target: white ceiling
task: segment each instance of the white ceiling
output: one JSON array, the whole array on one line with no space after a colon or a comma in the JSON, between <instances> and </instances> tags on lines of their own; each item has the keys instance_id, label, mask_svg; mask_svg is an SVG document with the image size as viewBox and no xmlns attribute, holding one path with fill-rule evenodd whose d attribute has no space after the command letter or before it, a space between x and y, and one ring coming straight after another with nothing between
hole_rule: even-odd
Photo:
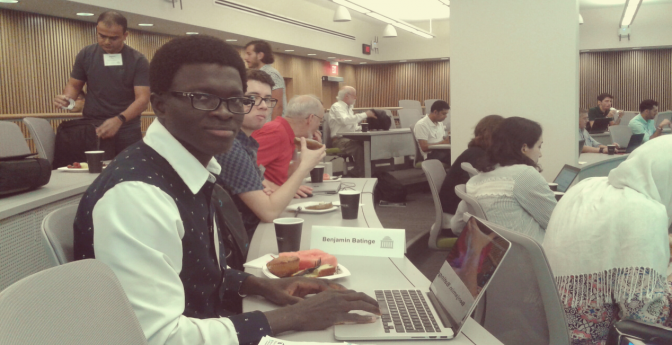
<instances>
[{"instance_id":1,"label":"white ceiling","mask_svg":"<svg viewBox=\"0 0 672 345\"><path fill-rule=\"evenodd\" d=\"M627 0L579 0L580 8L592 8L610 6L624 6ZM672 0L643 0L642 5L648 4L667 3L672 3Z\"/></svg>"}]
</instances>

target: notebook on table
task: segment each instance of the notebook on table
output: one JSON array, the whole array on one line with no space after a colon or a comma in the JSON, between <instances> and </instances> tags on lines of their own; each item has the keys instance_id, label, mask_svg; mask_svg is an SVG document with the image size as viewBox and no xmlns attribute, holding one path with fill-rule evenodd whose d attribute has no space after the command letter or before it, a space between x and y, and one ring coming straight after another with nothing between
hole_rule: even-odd
<instances>
[{"instance_id":1,"label":"notebook on table","mask_svg":"<svg viewBox=\"0 0 672 345\"><path fill-rule=\"evenodd\" d=\"M425 339L446 340L454 338L461 330L485 293L487 286L505 258L511 246L510 242L500 236L491 228L483 224L476 217L471 217L447 257L438 274L429 287L421 287L414 289L373 289L361 291L378 300L382 316L375 323L352 325L335 325L335 339L340 340L372 340L376 341Z\"/></svg>"},{"instance_id":2,"label":"notebook on table","mask_svg":"<svg viewBox=\"0 0 672 345\"><path fill-rule=\"evenodd\" d=\"M591 127L588 131L591 134L598 134L606 132L608 128L609 124L609 123L614 120L612 118L608 118L604 117L606 118L599 118L595 120L594 121Z\"/></svg>"},{"instance_id":3,"label":"notebook on table","mask_svg":"<svg viewBox=\"0 0 672 345\"><path fill-rule=\"evenodd\" d=\"M638 147L642 144L644 135L643 133L639 134L633 134L630 138L628 145L626 148L618 148L617 151L619 153L631 153Z\"/></svg>"},{"instance_id":4,"label":"notebook on table","mask_svg":"<svg viewBox=\"0 0 672 345\"><path fill-rule=\"evenodd\" d=\"M565 193L572 184L578 175L581 169L570 165L565 164L559 173L556 177L553 182L558 184L557 189L558 193L559 192Z\"/></svg>"}]
</instances>

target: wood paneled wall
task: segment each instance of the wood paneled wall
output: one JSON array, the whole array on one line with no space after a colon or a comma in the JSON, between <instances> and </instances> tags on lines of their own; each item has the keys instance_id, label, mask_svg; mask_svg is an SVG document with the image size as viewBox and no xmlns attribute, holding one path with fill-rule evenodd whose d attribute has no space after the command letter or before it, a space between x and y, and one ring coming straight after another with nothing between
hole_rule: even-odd
<instances>
[{"instance_id":1,"label":"wood paneled wall","mask_svg":"<svg viewBox=\"0 0 672 345\"><path fill-rule=\"evenodd\" d=\"M580 53L580 109L587 109L597 105L597 96L605 92L614 95L614 107L625 110L638 111L639 105L642 100L651 99L658 101L660 110L672 109L672 49L659 49L655 50L638 50L632 51Z\"/></svg>"},{"instance_id":2,"label":"wood paneled wall","mask_svg":"<svg viewBox=\"0 0 672 345\"><path fill-rule=\"evenodd\" d=\"M449 88L450 66L448 61L434 61L427 62L374 65L360 65L355 67L355 75L357 94L357 107L392 106L398 106L398 100L419 100L424 106L424 99L442 99L450 102Z\"/></svg>"}]
</instances>

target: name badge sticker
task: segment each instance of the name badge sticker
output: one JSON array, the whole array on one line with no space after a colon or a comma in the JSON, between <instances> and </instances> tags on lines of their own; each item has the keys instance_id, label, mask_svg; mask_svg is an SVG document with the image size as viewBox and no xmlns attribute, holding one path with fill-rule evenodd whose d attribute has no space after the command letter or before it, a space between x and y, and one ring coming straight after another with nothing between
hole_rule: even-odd
<instances>
[{"instance_id":1,"label":"name badge sticker","mask_svg":"<svg viewBox=\"0 0 672 345\"><path fill-rule=\"evenodd\" d=\"M384 257L403 258L406 246L406 242L405 230L401 229L365 228L341 227L319 226L313 226L311 234L311 249L320 249L328 253L336 255L368 256L375 257Z\"/></svg>"},{"instance_id":2,"label":"name badge sticker","mask_svg":"<svg viewBox=\"0 0 672 345\"><path fill-rule=\"evenodd\" d=\"M123 65L123 61L122 56L119 52L118 54L104 54L104 65L107 66L121 66Z\"/></svg>"}]
</instances>

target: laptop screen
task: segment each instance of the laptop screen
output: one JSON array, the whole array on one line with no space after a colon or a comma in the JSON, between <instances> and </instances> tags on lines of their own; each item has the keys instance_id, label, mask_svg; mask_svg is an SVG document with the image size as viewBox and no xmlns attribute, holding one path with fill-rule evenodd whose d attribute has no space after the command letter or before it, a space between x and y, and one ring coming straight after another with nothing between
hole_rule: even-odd
<instances>
[{"instance_id":1,"label":"laptop screen","mask_svg":"<svg viewBox=\"0 0 672 345\"><path fill-rule=\"evenodd\" d=\"M580 171L580 169L569 165L565 165L555 179L554 182L558 184L557 191L562 192L566 192Z\"/></svg>"},{"instance_id":2,"label":"laptop screen","mask_svg":"<svg viewBox=\"0 0 672 345\"><path fill-rule=\"evenodd\" d=\"M491 279L510 247L510 243L474 217L471 217L462 231L435 279L431 284L430 289L436 298L455 323L453 328L457 333L472 312Z\"/></svg>"}]
</instances>

